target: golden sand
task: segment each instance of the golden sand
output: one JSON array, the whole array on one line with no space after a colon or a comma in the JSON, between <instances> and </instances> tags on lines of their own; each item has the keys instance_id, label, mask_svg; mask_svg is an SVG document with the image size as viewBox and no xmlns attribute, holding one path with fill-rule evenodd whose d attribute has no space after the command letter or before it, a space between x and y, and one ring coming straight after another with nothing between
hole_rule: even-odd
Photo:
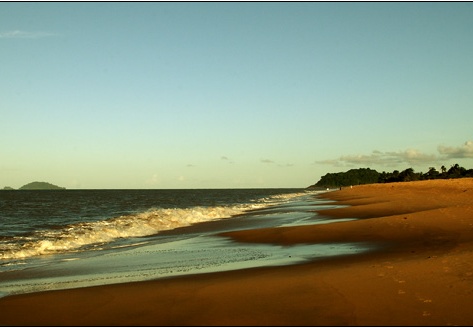
<instances>
[{"instance_id":1,"label":"golden sand","mask_svg":"<svg viewBox=\"0 0 473 328\"><path fill-rule=\"evenodd\" d=\"M188 276L151 281L74 289L13 296L0 299L0 325L158 325L309 325L314 326L385 325L473 325L473 179L455 179L357 186L321 195L350 207L319 211L321 215L337 218L344 217L362 219L328 224L239 231L223 234L240 242L265 243L288 245L301 243L360 242L373 245L373 252L318 260L307 264L261 268Z\"/></svg>"}]
</instances>

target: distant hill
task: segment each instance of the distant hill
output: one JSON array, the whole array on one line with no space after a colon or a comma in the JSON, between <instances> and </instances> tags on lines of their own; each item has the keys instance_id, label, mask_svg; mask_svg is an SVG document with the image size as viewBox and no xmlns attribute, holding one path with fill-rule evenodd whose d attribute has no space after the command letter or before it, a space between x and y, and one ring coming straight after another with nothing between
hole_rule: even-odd
<instances>
[{"instance_id":1,"label":"distant hill","mask_svg":"<svg viewBox=\"0 0 473 328\"><path fill-rule=\"evenodd\" d=\"M375 170L368 168L361 168L359 169L352 169L346 172L328 173L322 177L317 183L307 188L311 189L323 187L324 188L336 188L344 186L364 184L377 183L379 178L379 173Z\"/></svg>"},{"instance_id":2,"label":"distant hill","mask_svg":"<svg viewBox=\"0 0 473 328\"><path fill-rule=\"evenodd\" d=\"M61 187L45 182L31 182L19 188L19 190L65 190L66 188Z\"/></svg>"},{"instance_id":3,"label":"distant hill","mask_svg":"<svg viewBox=\"0 0 473 328\"><path fill-rule=\"evenodd\" d=\"M1 190L14 190L14 188L7 186L6 186Z\"/></svg>"}]
</instances>

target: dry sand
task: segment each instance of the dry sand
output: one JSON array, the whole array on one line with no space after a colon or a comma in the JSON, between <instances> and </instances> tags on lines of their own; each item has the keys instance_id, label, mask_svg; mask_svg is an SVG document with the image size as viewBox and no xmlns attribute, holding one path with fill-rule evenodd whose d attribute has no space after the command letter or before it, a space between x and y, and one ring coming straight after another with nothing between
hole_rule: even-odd
<instances>
[{"instance_id":1,"label":"dry sand","mask_svg":"<svg viewBox=\"0 0 473 328\"><path fill-rule=\"evenodd\" d=\"M366 242L378 246L374 252L315 261L307 264L280 267L260 268L173 278L146 282L113 285L13 296L0 299L0 325L166 325L308 325L312 326L385 325L473 325L473 179L456 179L358 186L324 194L320 196L353 206L318 212L331 217L355 217L363 219L322 225L301 226L231 232L224 234L240 242L267 243L290 245L299 243L342 242Z\"/></svg>"}]
</instances>

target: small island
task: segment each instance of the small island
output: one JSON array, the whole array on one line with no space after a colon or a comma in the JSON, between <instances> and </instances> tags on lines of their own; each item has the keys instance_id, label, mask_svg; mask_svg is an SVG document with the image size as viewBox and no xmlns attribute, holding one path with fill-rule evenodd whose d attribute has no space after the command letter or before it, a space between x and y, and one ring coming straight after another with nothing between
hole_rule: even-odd
<instances>
[{"instance_id":1,"label":"small island","mask_svg":"<svg viewBox=\"0 0 473 328\"><path fill-rule=\"evenodd\" d=\"M57 186L47 182L31 182L19 188L19 190L64 190L67 188Z\"/></svg>"}]
</instances>

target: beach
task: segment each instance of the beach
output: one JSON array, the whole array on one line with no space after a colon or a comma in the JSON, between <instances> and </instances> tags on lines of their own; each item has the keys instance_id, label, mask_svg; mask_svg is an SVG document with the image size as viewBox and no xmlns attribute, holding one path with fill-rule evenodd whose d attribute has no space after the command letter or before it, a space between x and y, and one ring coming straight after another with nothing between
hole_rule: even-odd
<instances>
[{"instance_id":1,"label":"beach","mask_svg":"<svg viewBox=\"0 0 473 328\"><path fill-rule=\"evenodd\" d=\"M347 206L316 211L321 215L331 218L357 218L358 220L320 224L243 230L219 233L223 236L243 244L273 244L285 246L324 243L360 243L369 247L372 251L355 254L317 259L308 263L181 276L156 280L17 295L0 298L0 325L140 326L251 325L372 326L422 326L453 325L468 326L473 324L473 219L473 178L437 180L354 186L316 196Z\"/></svg>"}]
</instances>

